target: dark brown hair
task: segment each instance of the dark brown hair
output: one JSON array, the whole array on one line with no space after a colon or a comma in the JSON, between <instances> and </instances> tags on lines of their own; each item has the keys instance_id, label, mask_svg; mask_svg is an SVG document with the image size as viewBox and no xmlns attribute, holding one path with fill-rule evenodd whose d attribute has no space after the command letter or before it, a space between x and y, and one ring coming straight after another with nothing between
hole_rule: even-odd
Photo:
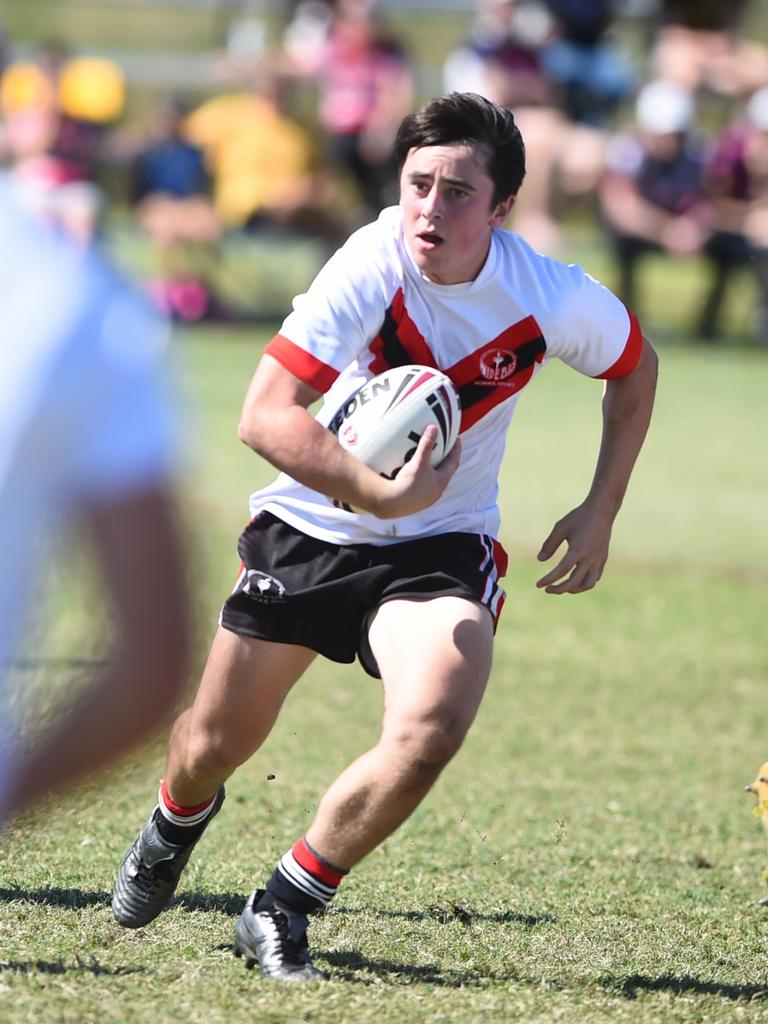
<instances>
[{"instance_id":1,"label":"dark brown hair","mask_svg":"<svg viewBox=\"0 0 768 1024\"><path fill-rule=\"evenodd\" d=\"M413 113L406 116L400 124L394 145L398 165L401 169L411 149L454 144L480 145L487 153L486 169L494 185L493 205L517 194L525 174L525 150L522 137L511 111L492 102L477 94L453 92L446 96L433 99Z\"/></svg>"}]
</instances>

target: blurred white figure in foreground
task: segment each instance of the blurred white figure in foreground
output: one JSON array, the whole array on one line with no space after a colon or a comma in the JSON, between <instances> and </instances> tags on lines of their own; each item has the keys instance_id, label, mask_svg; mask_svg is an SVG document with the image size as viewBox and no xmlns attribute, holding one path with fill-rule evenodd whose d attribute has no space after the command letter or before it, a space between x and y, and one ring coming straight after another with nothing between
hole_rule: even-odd
<instances>
[{"instance_id":1,"label":"blurred white figure in foreground","mask_svg":"<svg viewBox=\"0 0 768 1024\"><path fill-rule=\"evenodd\" d=\"M0 279L3 284L3 327L0 342L0 702L7 685L11 658L19 651L29 610L42 610L45 588L38 583L48 567L62 560L62 528L82 524L95 552L105 604L112 609L114 647L109 661L27 751L14 735L5 700L0 709L0 823L50 792L62 790L117 757L146 736L170 713L183 684L188 648L188 606L179 533L173 509L171 474L171 421L162 377L166 334L133 292L93 253L87 254L28 218L0 184ZM102 619L94 618L92 629L100 629Z\"/></svg>"}]
</instances>

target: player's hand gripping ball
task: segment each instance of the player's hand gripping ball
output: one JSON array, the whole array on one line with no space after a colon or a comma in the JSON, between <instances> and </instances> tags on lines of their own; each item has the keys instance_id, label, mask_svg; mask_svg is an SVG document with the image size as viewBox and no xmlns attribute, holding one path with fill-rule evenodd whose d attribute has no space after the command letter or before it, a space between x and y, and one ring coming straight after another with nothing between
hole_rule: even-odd
<instances>
[{"instance_id":1,"label":"player's hand gripping ball","mask_svg":"<svg viewBox=\"0 0 768 1024\"><path fill-rule=\"evenodd\" d=\"M450 379L438 370L422 365L408 365L388 370L366 382L346 400L328 425L342 447L380 474L392 479L412 456L426 427L433 424L437 429L437 441L431 455L432 466L438 466L450 451L458 437L461 413L458 395Z\"/></svg>"}]
</instances>

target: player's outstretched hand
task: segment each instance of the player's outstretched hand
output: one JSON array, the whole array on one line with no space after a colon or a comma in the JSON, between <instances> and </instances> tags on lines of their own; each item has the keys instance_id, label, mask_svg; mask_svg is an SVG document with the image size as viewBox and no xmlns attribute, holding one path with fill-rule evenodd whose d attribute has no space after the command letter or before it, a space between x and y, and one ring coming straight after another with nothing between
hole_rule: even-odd
<instances>
[{"instance_id":1,"label":"player's outstretched hand","mask_svg":"<svg viewBox=\"0 0 768 1024\"><path fill-rule=\"evenodd\" d=\"M536 586L549 594L578 594L592 589L601 578L608 555L613 517L583 505L570 512L556 523L551 532L542 545L537 557L541 562L550 559L565 541L567 545L565 553L553 569L537 581Z\"/></svg>"},{"instance_id":2,"label":"player's outstretched hand","mask_svg":"<svg viewBox=\"0 0 768 1024\"><path fill-rule=\"evenodd\" d=\"M437 428L430 425L425 430L413 456L392 480L388 480L377 503L376 514L379 518L387 519L412 514L430 506L441 496L458 467L460 459L460 440L457 440L451 451L437 467L431 467L430 456L437 440Z\"/></svg>"}]
</instances>

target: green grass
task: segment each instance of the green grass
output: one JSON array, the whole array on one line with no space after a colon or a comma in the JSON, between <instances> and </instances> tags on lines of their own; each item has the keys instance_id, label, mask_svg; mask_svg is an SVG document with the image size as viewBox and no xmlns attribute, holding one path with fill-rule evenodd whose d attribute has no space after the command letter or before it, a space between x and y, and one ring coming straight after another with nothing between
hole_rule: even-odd
<instances>
[{"instance_id":1,"label":"green grass","mask_svg":"<svg viewBox=\"0 0 768 1024\"><path fill-rule=\"evenodd\" d=\"M470 738L421 810L346 880L334 908L311 927L318 963L333 974L329 985L297 991L265 983L230 954L234 922L246 895L306 824L320 793L343 765L375 739L380 709L378 687L357 668L318 664L296 690L265 748L231 779L228 801L193 859L174 906L145 931L126 933L113 924L107 903L117 864L152 804L164 761L160 741L75 795L16 824L0 846L0 1019L6 1024L155 1024L157 1020L190 1024L426 1022L737 1022L768 1021L768 965L765 952L765 845L744 786L768 754L765 712L768 533L765 523L768 364L762 351L664 346L658 412L617 527L609 571L598 589L576 598L551 598L535 590L535 551L555 519L580 499L591 471L599 428L599 386L553 364L524 398L512 429L503 478L504 540L512 559L491 687ZM235 439L237 412L265 333L218 331L186 335L180 351L194 424L188 431L192 460L185 487L200 554L193 574L200 612L200 657L236 567L234 544L246 514L247 494L271 475ZM79 656L92 649L85 613L71 599L58 613L25 680L45 695L77 681Z\"/></svg>"}]
</instances>

